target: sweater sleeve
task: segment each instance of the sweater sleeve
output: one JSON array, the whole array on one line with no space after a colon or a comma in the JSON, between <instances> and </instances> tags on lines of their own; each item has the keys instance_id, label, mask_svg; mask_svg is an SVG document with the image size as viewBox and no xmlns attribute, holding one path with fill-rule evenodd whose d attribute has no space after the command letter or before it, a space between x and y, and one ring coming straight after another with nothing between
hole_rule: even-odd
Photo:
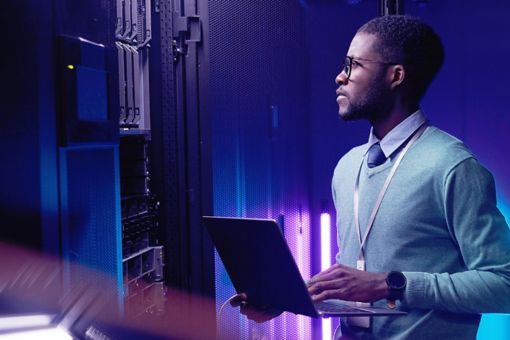
<instances>
[{"instance_id":1,"label":"sweater sleeve","mask_svg":"<svg viewBox=\"0 0 510 340\"><path fill-rule=\"evenodd\" d=\"M510 313L510 231L504 217L496 206L495 184L492 175L472 157L461 162L447 174L444 180L443 200L446 223L452 238L458 247L467 269L463 272L446 273L404 272L408 282L402 303L412 308L437 309L461 313Z\"/></svg>"}]
</instances>

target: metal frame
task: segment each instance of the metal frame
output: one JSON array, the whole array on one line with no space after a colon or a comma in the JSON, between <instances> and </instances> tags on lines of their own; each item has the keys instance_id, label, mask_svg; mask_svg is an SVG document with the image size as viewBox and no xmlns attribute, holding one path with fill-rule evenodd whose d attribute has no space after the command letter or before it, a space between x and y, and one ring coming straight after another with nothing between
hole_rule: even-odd
<instances>
[{"instance_id":1,"label":"metal frame","mask_svg":"<svg viewBox=\"0 0 510 340\"><path fill-rule=\"evenodd\" d=\"M205 56L205 47L201 37L200 19L197 11L207 12L207 1L197 5L194 0L190 1L167 0L156 2L153 7L153 33L152 52L150 58L151 65L160 65L161 68L151 67L151 100L153 180L161 184L154 192L161 199L162 225L164 230L162 236L165 245L166 281L170 286L176 287L203 295L214 296L214 254L212 246L201 223L201 216L212 213L212 191L209 132L210 126L206 111L203 91L207 86L207 77L204 68L198 68L199 61L203 63Z\"/></svg>"},{"instance_id":2,"label":"metal frame","mask_svg":"<svg viewBox=\"0 0 510 340\"><path fill-rule=\"evenodd\" d=\"M404 1L402 0L381 0L380 5L380 14L381 16L392 15L400 15L404 14Z\"/></svg>"}]
</instances>

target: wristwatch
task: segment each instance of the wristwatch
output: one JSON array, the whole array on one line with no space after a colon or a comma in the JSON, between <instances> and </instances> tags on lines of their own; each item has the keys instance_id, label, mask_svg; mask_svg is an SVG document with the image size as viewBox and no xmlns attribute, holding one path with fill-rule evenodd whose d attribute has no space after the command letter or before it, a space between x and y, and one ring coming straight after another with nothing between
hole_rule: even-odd
<instances>
[{"instance_id":1,"label":"wristwatch","mask_svg":"<svg viewBox=\"0 0 510 340\"><path fill-rule=\"evenodd\" d=\"M402 272L392 271L387 275L386 280L389 290L389 294L387 298L388 301L392 301L401 300L403 297L407 282L406 278Z\"/></svg>"}]
</instances>

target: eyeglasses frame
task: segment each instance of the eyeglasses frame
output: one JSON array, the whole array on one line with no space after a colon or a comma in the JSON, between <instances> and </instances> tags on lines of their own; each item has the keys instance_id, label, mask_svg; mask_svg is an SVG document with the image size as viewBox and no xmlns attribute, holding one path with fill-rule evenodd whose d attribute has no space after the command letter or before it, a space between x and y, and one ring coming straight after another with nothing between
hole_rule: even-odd
<instances>
[{"instance_id":1,"label":"eyeglasses frame","mask_svg":"<svg viewBox=\"0 0 510 340\"><path fill-rule=\"evenodd\" d=\"M342 70L346 75L346 80L349 80L352 72L352 69L353 63L357 63L358 65L363 66L362 64L358 62L358 60L360 61L372 63L377 63L385 65L396 65L399 63L391 62L385 62L374 60L361 58L350 56L346 56Z\"/></svg>"}]
</instances>

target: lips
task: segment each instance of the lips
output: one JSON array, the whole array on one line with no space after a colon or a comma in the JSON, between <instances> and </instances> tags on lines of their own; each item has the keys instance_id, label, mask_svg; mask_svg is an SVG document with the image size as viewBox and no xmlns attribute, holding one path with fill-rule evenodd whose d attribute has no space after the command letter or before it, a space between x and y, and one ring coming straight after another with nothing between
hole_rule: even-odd
<instances>
[{"instance_id":1,"label":"lips","mask_svg":"<svg viewBox=\"0 0 510 340\"><path fill-rule=\"evenodd\" d=\"M336 93L337 95L336 100L338 103L341 99L343 97L347 98L346 94L344 92L340 91L337 90Z\"/></svg>"},{"instance_id":2,"label":"lips","mask_svg":"<svg viewBox=\"0 0 510 340\"><path fill-rule=\"evenodd\" d=\"M337 97L342 96L347 97L347 95L342 91L338 89L336 91Z\"/></svg>"},{"instance_id":3,"label":"lips","mask_svg":"<svg viewBox=\"0 0 510 340\"><path fill-rule=\"evenodd\" d=\"M346 92L340 91L340 89L337 89L336 92L336 96L338 97L336 97L338 100L341 96L346 97L348 96L344 93Z\"/></svg>"}]
</instances>

